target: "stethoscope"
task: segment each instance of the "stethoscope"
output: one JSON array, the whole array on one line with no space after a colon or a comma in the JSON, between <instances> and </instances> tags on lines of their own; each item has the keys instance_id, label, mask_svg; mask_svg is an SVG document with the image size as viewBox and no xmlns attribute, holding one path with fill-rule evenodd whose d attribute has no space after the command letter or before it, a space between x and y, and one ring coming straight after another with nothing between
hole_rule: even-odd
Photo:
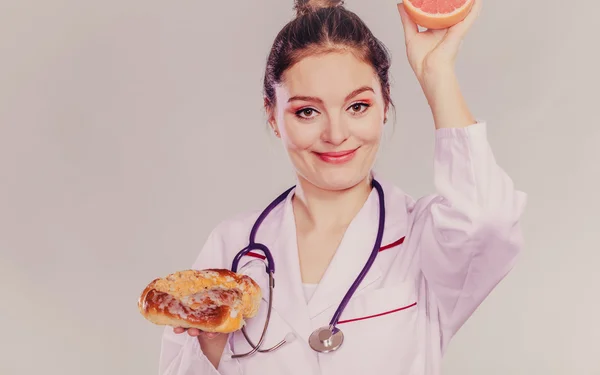
<instances>
[{"instance_id":1,"label":"stethoscope","mask_svg":"<svg viewBox=\"0 0 600 375\"><path fill-rule=\"evenodd\" d=\"M344 340L344 335L337 325L342 313L374 262L381 246L385 222L385 208L383 188L374 178L371 183L378 193L379 203L379 219L377 236L371 253L367 262L345 295L327 326L319 328L312 333L309 338L309 346L318 353L326 353L334 351L340 348ZM261 349L269 323L272 307L275 265L271 252L266 245L256 242L256 234L260 226L269 213L286 198L295 186L293 186L279 196L267 206L257 219L252 228L249 237L249 244L236 255L232 263L231 271L236 272L241 258L251 251L259 250L263 252L266 259L266 271L269 277L269 295L267 315L262 333L258 343L254 344L243 326L241 330L247 342L253 348L249 352L241 354L233 354L230 358L242 358L258 352L264 353L275 351L293 338L286 338L269 349Z\"/></svg>"}]
</instances>

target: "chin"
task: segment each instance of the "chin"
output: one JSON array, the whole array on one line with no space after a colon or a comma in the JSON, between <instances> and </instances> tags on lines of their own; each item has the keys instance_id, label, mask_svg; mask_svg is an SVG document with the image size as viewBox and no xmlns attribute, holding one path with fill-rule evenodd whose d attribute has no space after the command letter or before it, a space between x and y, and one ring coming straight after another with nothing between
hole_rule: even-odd
<instances>
[{"instance_id":1,"label":"chin","mask_svg":"<svg viewBox=\"0 0 600 375\"><path fill-rule=\"evenodd\" d=\"M321 189L325 190L334 191L341 191L350 189L354 187L362 182L367 178L368 174L339 174L335 173L328 173L324 176L320 176L309 182Z\"/></svg>"}]
</instances>

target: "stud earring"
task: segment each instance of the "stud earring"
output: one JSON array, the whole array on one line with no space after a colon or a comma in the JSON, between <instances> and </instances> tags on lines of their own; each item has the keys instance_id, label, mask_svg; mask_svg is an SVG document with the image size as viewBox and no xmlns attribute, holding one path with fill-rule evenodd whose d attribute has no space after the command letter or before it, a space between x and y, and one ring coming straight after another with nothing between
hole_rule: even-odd
<instances>
[{"instance_id":1,"label":"stud earring","mask_svg":"<svg viewBox=\"0 0 600 375\"><path fill-rule=\"evenodd\" d=\"M275 137L276 135L278 138L279 134L278 130L274 130Z\"/></svg>"}]
</instances>

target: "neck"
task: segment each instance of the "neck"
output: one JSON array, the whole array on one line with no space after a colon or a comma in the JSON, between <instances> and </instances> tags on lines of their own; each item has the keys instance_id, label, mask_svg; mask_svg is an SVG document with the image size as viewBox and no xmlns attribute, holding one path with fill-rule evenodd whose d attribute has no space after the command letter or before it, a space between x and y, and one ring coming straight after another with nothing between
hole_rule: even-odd
<instances>
[{"instance_id":1,"label":"neck","mask_svg":"<svg viewBox=\"0 0 600 375\"><path fill-rule=\"evenodd\" d=\"M371 177L369 176L356 185L347 189L334 191L322 189L299 177L293 200L294 213L297 219L297 223L302 225L304 231L312 231L316 228L323 230L346 228L362 208L372 189L371 182Z\"/></svg>"}]
</instances>

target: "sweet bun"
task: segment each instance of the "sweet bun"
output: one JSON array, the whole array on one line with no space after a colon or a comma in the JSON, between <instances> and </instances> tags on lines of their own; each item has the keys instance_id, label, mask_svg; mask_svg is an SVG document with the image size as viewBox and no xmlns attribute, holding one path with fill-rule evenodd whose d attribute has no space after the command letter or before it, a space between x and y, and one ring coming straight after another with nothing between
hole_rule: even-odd
<instances>
[{"instance_id":1,"label":"sweet bun","mask_svg":"<svg viewBox=\"0 0 600 375\"><path fill-rule=\"evenodd\" d=\"M262 295L260 288L257 283L248 276L238 274L226 269L208 269L204 270L187 270L176 272L165 277L153 280L144 290L138 299L138 307L141 314L149 321L155 324L175 327L196 328L207 332L230 333L241 329L245 323L245 319L254 317L258 311Z\"/></svg>"}]
</instances>

